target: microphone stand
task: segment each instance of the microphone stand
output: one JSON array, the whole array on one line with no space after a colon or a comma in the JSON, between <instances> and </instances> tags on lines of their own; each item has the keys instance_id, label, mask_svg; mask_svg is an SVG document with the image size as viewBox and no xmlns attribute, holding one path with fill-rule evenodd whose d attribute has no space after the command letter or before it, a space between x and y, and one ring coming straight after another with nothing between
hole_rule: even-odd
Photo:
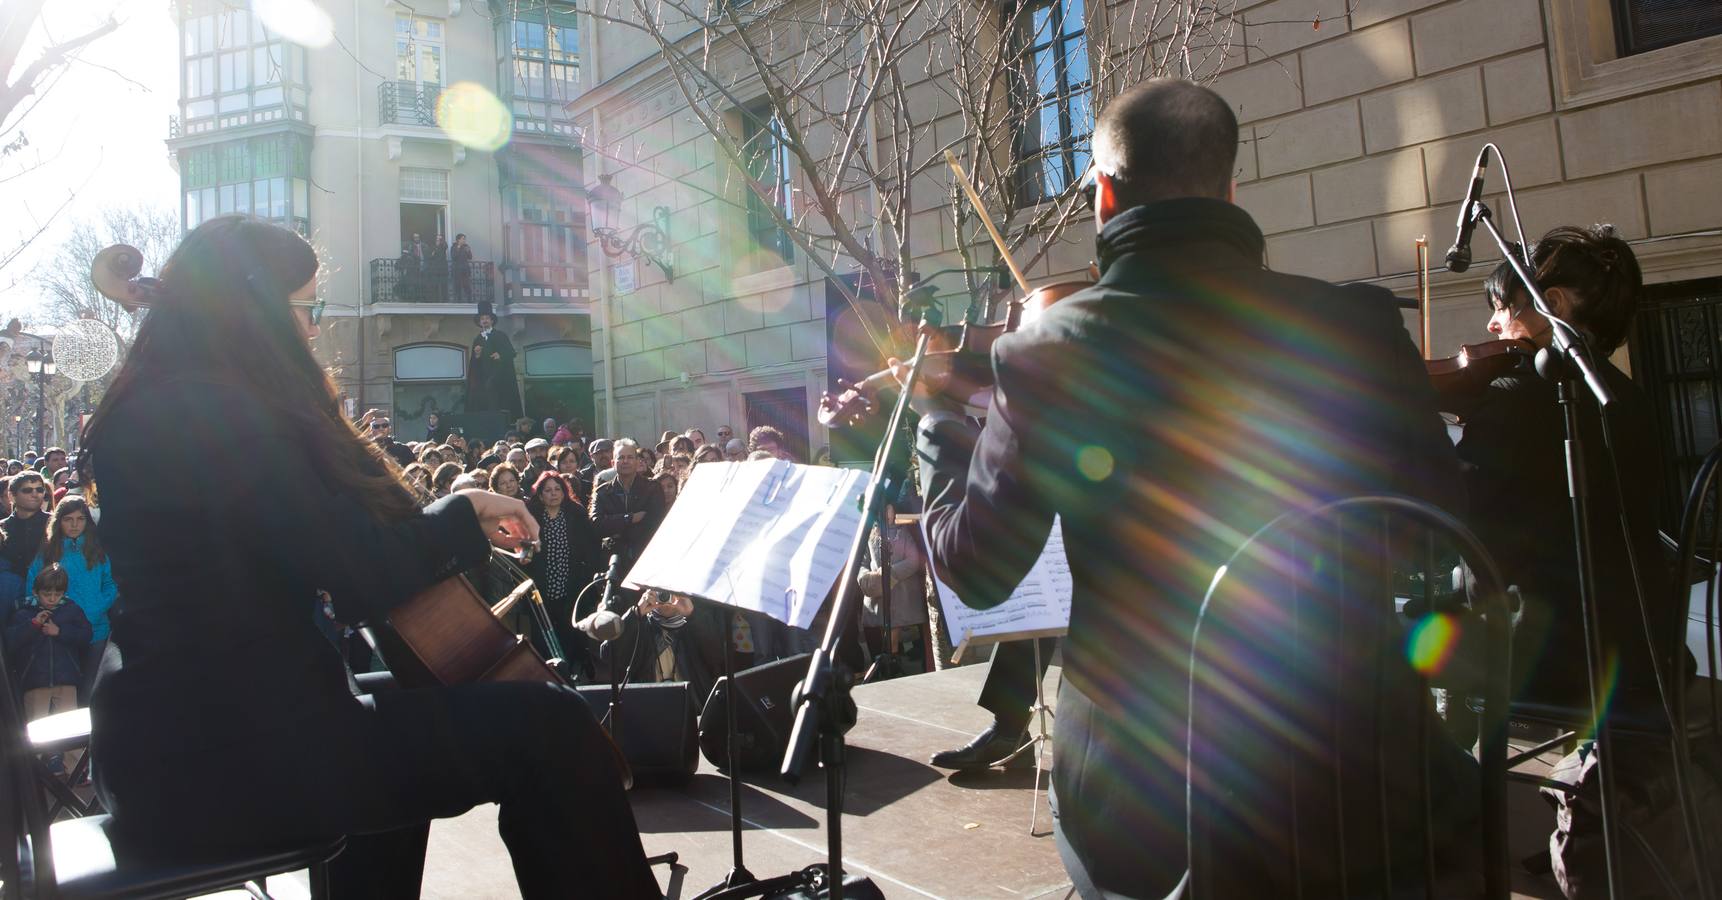
<instances>
[{"instance_id":1,"label":"microphone stand","mask_svg":"<svg viewBox=\"0 0 1722 900\"><path fill-rule=\"evenodd\" d=\"M860 527L851 543L845 573L820 646L812 654L807 675L790 696L797 713L780 773L789 784L798 784L816 740L825 770L829 898L841 900L843 893L842 844L842 812L845 777L844 734L855 724L857 711L849 690L850 672L837 653L857 616L858 588L854 574L868 547L869 523L878 521L906 466L893 453L928 349L928 333L923 330L873 465L871 481L862 499Z\"/></svg>"},{"instance_id":2,"label":"microphone stand","mask_svg":"<svg viewBox=\"0 0 1722 900\"><path fill-rule=\"evenodd\" d=\"M724 677L727 688L725 698L727 774L729 785L731 811L732 869L722 881L696 896L692 900L711 900L732 889L757 883L758 879L745 867L743 859L743 836L741 806L741 787L738 775L736 752L737 723L735 706L738 690L735 678L733 657L734 649L729 623L734 615L732 610L726 618L725 638L723 647Z\"/></svg>"},{"instance_id":3,"label":"microphone stand","mask_svg":"<svg viewBox=\"0 0 1722 900\"><path fill-rule=\"evenodd\" d=\"M1588 506L1584 451L1575 396L1575 373L1584 381L1597 402L1601 417L1609 416L1614 396L1591 362L1584 340L1554 313L1521 259L1513 252L1493 222L1489 208L1479 199L1467 211L1470 222L1485 227L1529 294L1537 311L1550 320L1553 345L1559 355L1542 358L1553 366L1539 366L1539 374L1556 382L1558 403L1562 411L1565 437L1567 480L1575 534L1583 630L1590 691L1590 716L1596 731L1596 752L1600 754L1599 789L1608 891L1611 897L1619 896L1617 800L1612 748L1612 728L1604 714L1604 701L1599 692L1605 664L1602 656L1600 615L1596 599L1593 549L1587 511Z\"/></svg>"}]
</instances>

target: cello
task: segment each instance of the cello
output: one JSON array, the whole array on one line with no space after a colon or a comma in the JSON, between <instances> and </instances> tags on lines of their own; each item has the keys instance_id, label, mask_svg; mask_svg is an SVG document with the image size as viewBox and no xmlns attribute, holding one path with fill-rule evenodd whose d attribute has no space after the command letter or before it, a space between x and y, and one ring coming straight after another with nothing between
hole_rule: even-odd
<instances>
[{"instance_id":1,"label":"cello","mask_svg":"<svg viewBox=\"0 0 1722 900\"><path fill-rule=\"evenodd\" d=\"M494 610L465 576L457 573L436 583L390 611L385 619L364 627L401 687L414 688L487 681L567 682L528 641L508 628L498 616L523 599L543 606L531 579L523 579ZM150 308L158 302L162 288L160 280L142 275L143 255L133 247L121 244L105 248L92 260L91 281L98 291L130 312ZM492 547L492 556L524 562L531 557L529 545L519 555ZM626 784L632 782L629 770L619 750L615 751Z\"/></svg>"}]
</instances>

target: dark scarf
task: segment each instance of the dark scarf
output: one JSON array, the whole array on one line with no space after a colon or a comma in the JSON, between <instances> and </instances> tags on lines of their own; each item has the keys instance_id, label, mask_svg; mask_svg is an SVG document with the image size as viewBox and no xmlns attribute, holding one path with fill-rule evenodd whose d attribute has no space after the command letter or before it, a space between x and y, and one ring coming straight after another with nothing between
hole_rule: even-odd
<instances>
[{"instance_id":1,"label":"dark scarf","mask_svg":"<svg viewBox=\"0 0 1722 900\"><path fill-rule=\"evenodd\" d=\"M1210 198L1186 197L1162 201L1132 208L1116 216L1103 227L1097 239L1097 259L1102 275L1121 257L1129 254L1164 252L1170 249L1183 256L1190 249L1189 244L1216 244L1259 263L1265 251L1265 241L1260 230L1248 213L1232 203Z\"/></svg>"}]
</instances>

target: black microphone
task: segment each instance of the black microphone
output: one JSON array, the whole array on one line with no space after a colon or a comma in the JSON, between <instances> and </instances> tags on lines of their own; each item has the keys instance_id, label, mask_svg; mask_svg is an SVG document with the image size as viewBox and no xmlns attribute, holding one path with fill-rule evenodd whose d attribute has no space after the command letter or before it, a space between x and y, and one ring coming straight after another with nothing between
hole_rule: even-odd
<instances>
[{"instance_id":1,"label":"black microphone","mask_svg":"<svg viewBox=\"0 0 1722 900\"><path fill-rule=\"evenodd\" d=\"M595 640L606 643L620 636L623 630L623 622L626 612L619 614L611 610L620 563L619 554L612 554L604 576L604 589L599 603L593 614L573 622L575 628Z\"/></svg>"},{"instance_id":2,"label":"black microphone","mask_svg":"<svg viewBox=\"0 0 1722 900\"><path fill-rule=\"evenodd\" d=\"M1474 205L1481 200L1485 173L1492 146L1486 144L1479 153L1467 195L1459 210L1456 241L1447 252L1445 259L1446 268L1451 272L1460 273L1468 269L1472 260L1471 243L1475 222L1471 212Z\"/></svg>"}]
</instances>

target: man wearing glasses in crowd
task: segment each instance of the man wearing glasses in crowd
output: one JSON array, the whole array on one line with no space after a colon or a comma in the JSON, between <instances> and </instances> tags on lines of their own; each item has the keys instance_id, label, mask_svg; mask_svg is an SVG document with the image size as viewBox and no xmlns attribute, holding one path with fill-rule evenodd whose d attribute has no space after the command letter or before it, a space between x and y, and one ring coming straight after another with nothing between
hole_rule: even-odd
<instances>
[{"instance_id":1,"label":"man wearing glasses in crowd","mask_svg":"<svg viewBox=\"0 0 1722 900\"><path fill-rule=\"evenodd\" d=\"M49 516L43 512L48 487L40 474L27 469L13 477L10 483L12 514L0 521L0 570L0 608L8 615L17 607L25 593L24 578L46 535Z\"/></svg>"},{"instance_id":2,"label":"man wearing glasses in crowd","mask_svg":"<svg viewBox=\"0 0 1722 900\"><path fill-rule=\"evenodd\" d=\"M371 409L360 420L361 429L387 455L392 458L403 468L416 460L411 448L394 440L391 420L377 409Z\"/></svg>"}]
</instances>

